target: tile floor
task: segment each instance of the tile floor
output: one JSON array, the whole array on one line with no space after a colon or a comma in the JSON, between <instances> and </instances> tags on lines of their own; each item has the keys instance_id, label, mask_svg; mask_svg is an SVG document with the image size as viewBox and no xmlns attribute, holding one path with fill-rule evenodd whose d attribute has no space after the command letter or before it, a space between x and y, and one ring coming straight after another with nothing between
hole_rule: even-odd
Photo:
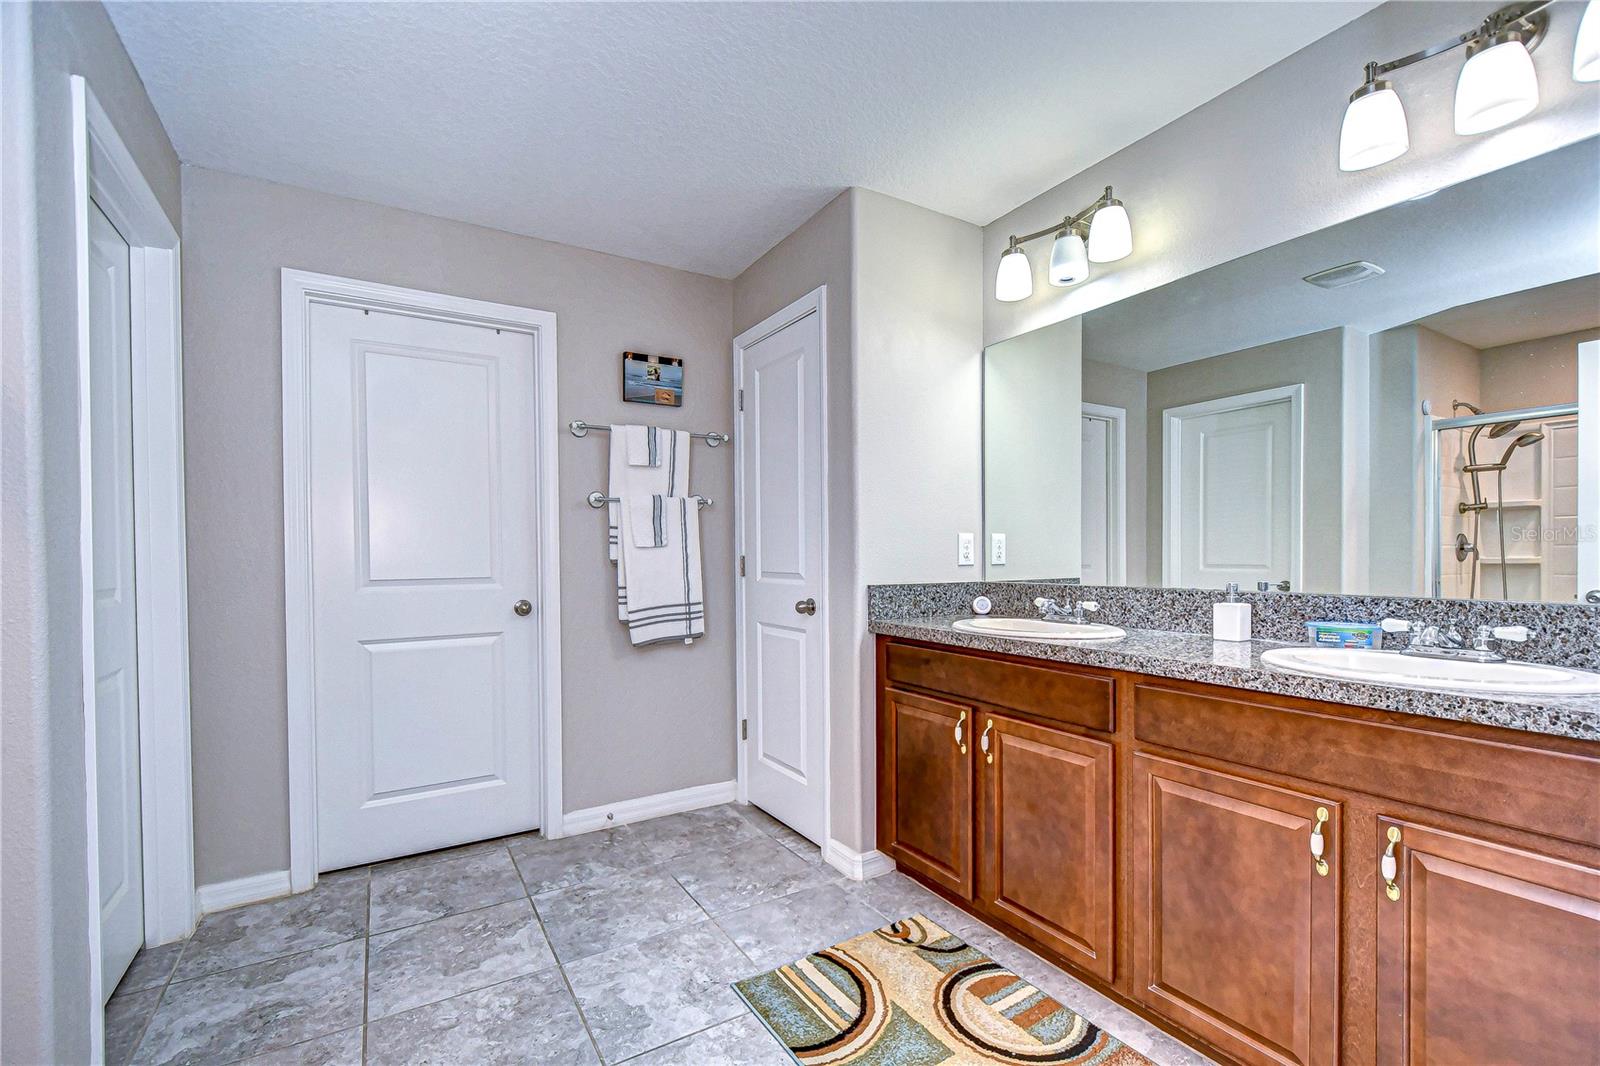
<instances>
[{"instance_id":1,"label":"tile floor","mask_svg":"<svg viewBox=\"0 0 1600 1066\"><path fill-rule=\"evenodd\" d=\"M502 1063L784 1066L791 1061L728 986L731 982L920 910L1164 1065L1187 1066L1208 1061L899 874L853 883L822 863L817 847L753 807L728 805L550 842L532 833L325 875L312 892L207 916L188 941L141 952L107 1007L107 1063L235 1063L313 1066L371 1063Z\"/></svg>"}]
</instances>

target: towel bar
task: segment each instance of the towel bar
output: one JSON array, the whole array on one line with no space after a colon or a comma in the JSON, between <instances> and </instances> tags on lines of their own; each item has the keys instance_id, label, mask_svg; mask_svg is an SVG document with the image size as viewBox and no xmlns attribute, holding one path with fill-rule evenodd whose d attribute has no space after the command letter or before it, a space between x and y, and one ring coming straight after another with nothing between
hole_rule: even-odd
<instances>
[{"instance_id":1,"label":"towel bar","mask_svg":"<svg viewBox=\"0 0 1600 1066\"><path fill-rule=\"evenodd\" d=\"M610 432L610 425L593 424L580 420L574 420L569 423L569 429L573 436L581 438L587 435L588 431ZM731 434L715 432L691 433L692 438L705 440L709 446L714 448L731 441Z\"/></svg>"},{"instance_id":2,"label":"towel bar","mask_svg":"<svg viewBox=\"0 0 1600 1066\"><path fill-rule=\"evenodd\" d=\"M606 496L598 491L593 491L586 498L589 506L597 509L603 507L607 504L620 502L619 498ZM712 505L712 500L697 494L689 498L695 499L699 507L704 508Z\"/></svg>"}]
</instances>

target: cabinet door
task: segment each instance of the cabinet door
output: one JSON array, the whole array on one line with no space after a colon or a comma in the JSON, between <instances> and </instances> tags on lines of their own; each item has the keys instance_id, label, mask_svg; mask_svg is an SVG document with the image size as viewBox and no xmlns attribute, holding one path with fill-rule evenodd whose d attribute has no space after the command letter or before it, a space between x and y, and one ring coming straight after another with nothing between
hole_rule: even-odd
<instances>
[{"instance_id":1,"label":"cabinet door","mask_svg":"<svg viewBox=\"0 0 1600 1066\"><path fill-rule=\"evenodd\" d=\"M888 821L890 854L898 863L933 880L965 899L972 897L972 827L973 817L972 708L924 696L885 690L885 709Z\"/></svg>"},{"instance_id":2,"label":"cabinet door","mask_svg":"<svg viewBox=\"0 0 1600 1066\"><path fill-rule=\"evenodd\" d=\"M1141 1001L1246 1063L1323 1064L1337 1060L1339 1018L1339 807L1330 800L1148 755L1135 754L1132 769L1133 992Z\"/></svg>"},{"instance_id":3,"label":"cabinet door","mask_svg":"<svg viewBox=\"0 0 1600 1066\"><path fill-rule=\"evenodd\" d=\"M1113 750L1111 744L997 715L983 714L979 728L980 840L978 851L980 900L1002 920L1108 981L1112 980L1113 822Z\"/></svg>"},{"instance_id":4,"label":"cabinet door","mask_svg":"<svg viewBox=\"0 0 1600 1066\"><path fill-rule=\"evenodd\" d=\"M1600 871L1457 834L1380 818L1379 844L1387 847L1391 829L1399 831L1391 869L1378 865L1374 888L1377 922L1379 1063L1592 1063L1600 1060Z\"/></svg>"}]
</instances>

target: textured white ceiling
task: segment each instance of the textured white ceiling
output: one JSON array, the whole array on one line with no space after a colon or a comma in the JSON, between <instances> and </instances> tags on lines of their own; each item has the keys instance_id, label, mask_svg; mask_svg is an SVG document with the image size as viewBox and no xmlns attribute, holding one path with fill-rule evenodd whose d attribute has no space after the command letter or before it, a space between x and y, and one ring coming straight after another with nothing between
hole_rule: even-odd
<instances>
[{"instance_id":1,"label":"textured white ceiling","mask_svg":"<svg viewBox=\"0 0 1600 1066\"><path fill-rule=\"evenodd\" d=\"M1360 3L446 3L138 3L107 6L183 161L726 277L735 275L847 186L863 186L982 225L1376 6Z\"/></svg>"}]
</instances>

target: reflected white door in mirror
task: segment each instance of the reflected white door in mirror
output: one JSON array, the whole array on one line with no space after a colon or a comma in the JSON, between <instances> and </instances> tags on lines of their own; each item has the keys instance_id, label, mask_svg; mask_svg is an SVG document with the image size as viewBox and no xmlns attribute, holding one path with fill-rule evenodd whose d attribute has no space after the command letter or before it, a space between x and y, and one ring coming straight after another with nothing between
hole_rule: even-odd
<instances>
[{"instance_id":1,"label":"reflected white door in mirror","mask_svg":"<svg viewBox=\"0 0 1600 1066\"><path fill-rule=\"evenodd\" d=\"M1166 409L1163 413L1165 458L1164 501L1165 556L1163 582L1167 586L1211 588L1288 580L1293 588L1301 588L1303 385L1291 385Z\"/></svg>"}]
</instances>

